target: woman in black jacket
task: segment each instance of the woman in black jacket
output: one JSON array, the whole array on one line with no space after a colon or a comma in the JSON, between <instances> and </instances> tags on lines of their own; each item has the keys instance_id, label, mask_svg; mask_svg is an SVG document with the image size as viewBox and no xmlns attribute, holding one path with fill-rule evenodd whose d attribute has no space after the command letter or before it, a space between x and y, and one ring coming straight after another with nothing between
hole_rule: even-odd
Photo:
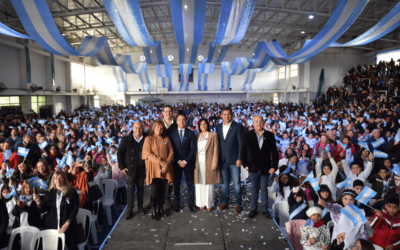
<instances>
[{"instance_id":1,"label":"woman in black jacket","mask_svg":"<svg viewBox=\"0 0 400 250\"><path fill-rule=\"evenodd\" d=\"M35 202L33 202L33 190L29 188L29 185L26 179L22 186L21 194L17 202L12 211L12 215L15 216L14 225L13 223L13 228L17 228L21 226L28 226L24 223L28 223L30 227L31 226L37 227L39 230L41 226L41 220L40 213ZM23 221L21 216L23 212L26 212L28 216L27 221Z\"/></svg>"},{"instance_id":2,"label":"woman in black jacket","mask_svg":"<svg viewBox=\"0 0 400 250\"><path fill-rule=\"evenodd\" d=\"M0 242L0 249L6 248L8 246L8 242L7 229L9 222L9 218L7 208L3 200L1 198L0 200Z\"/></svg>"},{"instance_id":3,"label":"woman in black jacket","mask_svg":"<svg viewBox=\"0 0 400 250\"><path fill-rule=\"evenodd\" d=\"M53 175L49 190L43 199L35 193L33 194L33 198L37 205L40 212L43 213L47 212L47 218L43 229L56 229L60 234L65 232L65 242L69 250L73 250L77 249L78 227L76 217L79 210L79 198L75 189L70 187L68 179L65 173L58 170ZM59 218L57 209L59 203Z\"/></svg>"}]
</instances>

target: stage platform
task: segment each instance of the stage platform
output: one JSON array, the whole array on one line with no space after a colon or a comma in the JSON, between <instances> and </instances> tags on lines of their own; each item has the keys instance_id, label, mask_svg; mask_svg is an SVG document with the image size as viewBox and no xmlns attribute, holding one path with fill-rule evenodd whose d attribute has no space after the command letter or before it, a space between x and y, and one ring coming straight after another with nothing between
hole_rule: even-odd
<instances>
[{"instance_id":1,"label":"stage platform","mask_svg":"<svg viewBox=\"0 0 400 250\"><path fill-rule=\"evenodd\" d=\"M193 250L208 249L212 250L261 249L286 250L291 249L273 220L269 220L264 217L261 212L260 202L259 205L259 213L253 220L246 217L250 210L250 185L242 184L244 211L240 214L234 214L234 199L232 196L230 207L225 211L219 211L215 209L209 213L207 210L191 213L188 207L187 200L187 186L181 186L182 193L181 204L182 209L179 213L167 211L165 211L171 215L158 221L153 221L148 210L146 216L140 216L137 212L137 206L134 211L135 216L129 221L124 220L124 214L114 229L103 249L110 250L126 250L130 249L151 250L167 250L172 249ZM215 201L216 205L221 205L221 196L222 190L220 185L215 186ZM149 199L149 187L145 187L145 199L144 203L147 204Z\"/></svg>"}]
</instances>

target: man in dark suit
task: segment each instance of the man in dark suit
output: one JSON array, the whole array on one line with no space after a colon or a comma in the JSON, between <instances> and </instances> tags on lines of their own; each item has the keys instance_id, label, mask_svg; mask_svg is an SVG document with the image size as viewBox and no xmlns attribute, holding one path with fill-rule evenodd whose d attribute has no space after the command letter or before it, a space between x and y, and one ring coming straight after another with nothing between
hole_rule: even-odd
<instances>
[{"instance_id":1,"label":"man in dark suit","mask_svg":"<svg viewBox=\"0 0 400 250\"><path fill-rule=\"evenodd\" d=\"M189 197L188 201L191 212L195 212L196 208L194 204L195 201L194 196L194 175L195 157L197 148L197 144L196 139L194 132L186 128L186 116L180 114L176 119L177 129L172 130L169 135L173 147L174 153L174 160L173 164L174 172L174 209L177 213L180 209L180 187L183 171L185 174L188 190Z\"/></svg>"},{"instance_id":2,"label":"man in dark suit","mask_svg":"<svg viewBox=\"0 0 400 250\"><path fill-rule=\"evenodd\" d=\"M219 145L220 151L219 160L221 175L221 180L223 192L222 197L222 204L219 209L223 210L227 209L229 202L229 184L232 179L235 196L235 213L240 213L242 204L240 178L240 168L242 164L240 156L240 150L243 133L243 127L232 120L233 116L232 110L229 108L224 108L222 111L222 115L223 123L217 125L216 130L219 140Z\"/></svg>"},{"instance_id":3,"label":"man in dark suit","mask_svg":"<svg viewBox=\"0 0 400 250\"><path fill-rule=\"evenodd\" d=\"M117 155L118 159L118 166L126 176L128 186L127 199L127 204L128 206L126 215L125 220L129 220L133 217L134 199L135 186L137 190L137 200L138 210L139 214L144 215L143 202L145 171L145 162L142 158L142 153L143 143L146 136L143 132L143 126L141 122L136 122L133 126L133 131L129 133L129 135L123 138L121 143L118 149Z\"/></svg>"},{"instance_id":4,"label":"man in dark suit","mask_svg":"<svg viewBox=\"0 0 400 250\"><path fill-rule=\"evenodd\" d=\"M272 219L268 211L268 184L270 175L275 173L279 162L279 157L274 134L263 129L265 121L261 116L255 116L253 119L253 124L254 130L245 131L242 141L240 153L243 165L250 174L250 179L252 184L251 189L251 210L247 217L252 218L257 215L258 194L261 188L261 199L263 215L268 219ZM272 163L271 160L271 155L272 157Z\"/></svg>"}]
</instances>

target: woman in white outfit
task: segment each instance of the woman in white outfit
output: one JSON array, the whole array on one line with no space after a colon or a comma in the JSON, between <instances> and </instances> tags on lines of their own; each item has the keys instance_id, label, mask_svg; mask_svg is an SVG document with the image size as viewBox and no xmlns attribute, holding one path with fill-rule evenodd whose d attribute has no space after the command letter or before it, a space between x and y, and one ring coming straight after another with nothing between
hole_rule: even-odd
<instances>
[{"instance_id":1,"label":"woman in white outfit","mask_svg":"<svg viewBox=\"0 0 400 250\"><path fill-rule=\"evenodd\" d=\"M209 212L213 209L214 199L214 184L220 183L220 175L218 167L218 158L219 150L218 137L216 133L210 131L210 127L208 121L205 119L201 119L198 124L199 124L199 132L197 135L197 150L195 167L194 176L195 187L196 205L203 211L206 207Z\"/></svg>"}]
</instances>

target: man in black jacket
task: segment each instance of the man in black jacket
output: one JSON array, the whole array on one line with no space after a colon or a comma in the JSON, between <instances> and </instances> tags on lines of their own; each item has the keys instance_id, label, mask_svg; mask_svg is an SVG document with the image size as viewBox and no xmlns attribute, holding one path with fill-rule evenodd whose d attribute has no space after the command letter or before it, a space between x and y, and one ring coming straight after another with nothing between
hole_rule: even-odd
<instances>
[{"instance_id":1,"label":"man in black jacket","mask_svg":"<svg viewBox=\"0 0 400 250\"><path fill-rule=\"evenodd\" d=\"M118 149L117 158L118 156L118 164L119 168L123 171L126 176L128 186L127 195L127 206L128 204L127 212L125 218L127 221L133 217L134 199L135 186L137 190L138 208L138 212L142 215L144 215L143 202L143 198L144 188L143 190L145 175L145 162L142 158L142 153L143 143L146 135L143 132L143 126L141 122L136 122L133 126L133 132L130 132L128 136L123 137L122 141Z\"/></svg>"},{"instance_id":2,"label":"man in black jacket","mask_svg":"<svg viewBox=\"0 0 400 250\"><path fill-rule=\"evenodd\" d=\"M251 210L247 217L252 218L257 215L257 207L259 191L261 187L261 200L263 213L266 218L270 219L271 217L268 211L268 184L270 175L275 173L278 166L279 158L274 134L263 129L265 121L261 116L255 116L253 122L254 130L246 131L243 136L240 154L243 165L249 173L252 185L251 190ZM272 156L272 163L271 160L271 154Z\"/></svg>"}]
</instances>

